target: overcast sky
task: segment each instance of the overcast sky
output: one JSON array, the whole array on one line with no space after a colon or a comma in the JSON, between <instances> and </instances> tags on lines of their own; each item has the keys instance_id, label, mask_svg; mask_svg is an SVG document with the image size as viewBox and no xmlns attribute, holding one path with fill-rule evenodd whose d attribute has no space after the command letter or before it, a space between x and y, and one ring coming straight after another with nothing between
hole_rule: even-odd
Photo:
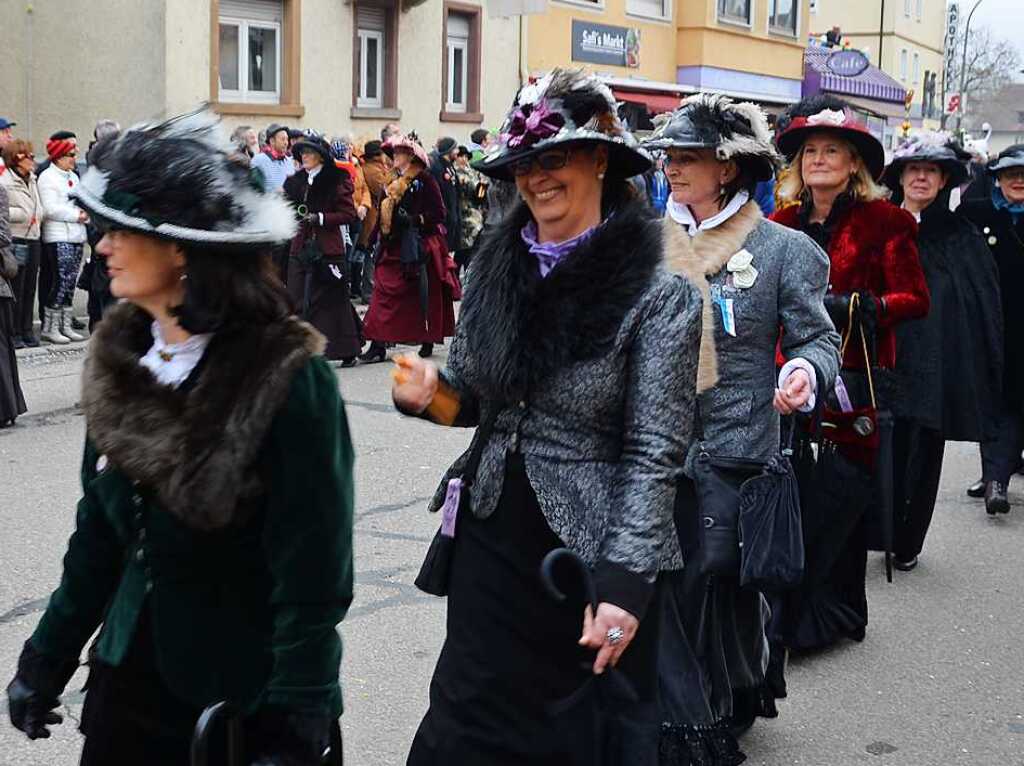
<instances>
[{"instance_id":1,"label":"overcast sky","mask_svg":"<svg viewBox=\"0 0 1024 766\"><path fill-rule=\"evenodd\" d=\"M972 27L979 25L987 26L999 36L1010 39L1016 44L1024 60L1024 0L982 0L981 4L974 16ZM977 0L960 0L961 18L961 23L966 23L966 18L974 4Z\"/></svg>"}]
</instances>

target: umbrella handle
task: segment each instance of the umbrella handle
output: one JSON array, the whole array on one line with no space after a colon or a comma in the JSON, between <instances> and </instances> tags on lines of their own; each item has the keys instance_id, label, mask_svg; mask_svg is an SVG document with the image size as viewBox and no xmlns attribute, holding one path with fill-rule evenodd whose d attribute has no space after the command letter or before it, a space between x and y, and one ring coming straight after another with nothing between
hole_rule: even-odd
<instances>
[{"instance_id":1,"label":"umbrella handle","mask_svg":"<svg viewBox=\"0 0 1024 766\"><path fill-rule=\"evenodd\" d=\"M581 579L585 595L594 615L596 616L598 604L596 587L590 569L576 553L566 548L559 548L551 551L546 555L541 565L541 581L551 597L557 602L564 602L568 596L555 584L554 569L560 560L564 559L576 569Z\"/></svg>"},{"instance_id":2,"label":"umbrella handle","mask_svg":"<svg viewBox=\"0 0 1024 766\"><path fill-rule=\"evenodd\" d=\"M209 737L214 724L222 717L228 717L228 763L232 766L240 766L242 762L242 730L241 719L236 715L236 711L228 701L221 701L210 705L204 709L199 718L194 729L190 752L192 766L209 766Z\"/></svg>"}]
</instances>

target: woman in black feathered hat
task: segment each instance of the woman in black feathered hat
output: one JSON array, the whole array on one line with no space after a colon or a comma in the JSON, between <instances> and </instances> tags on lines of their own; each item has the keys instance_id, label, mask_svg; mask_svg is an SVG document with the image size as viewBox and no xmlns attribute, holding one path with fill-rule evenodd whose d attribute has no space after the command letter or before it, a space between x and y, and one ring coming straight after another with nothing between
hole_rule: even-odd
<instances>
[{"instance_id":1,"label":"woman in black feathered hat","mask_svg":"<svg viewBox=\"0 0 1024 766\"><path fill-rule=\"evenodd\" d=\"M1000 400L1003 364L1003 317L997 267L983 236L963 215L950 211L950 192L967 180L969 156L949 134L925 131L897 149L884 177L894 191L892 200L918 219L918 251L931 298L928 316L901 324L897 329L896 369L902 385L894 437L896 518L893 550L897 569L907 571L916 567L935 506L946 441L983 442L989 429L989 407Z\"/></svg>"},{"instance_id":2,"label":"woman in black feathered hat","mask_svg":"<svg viewBox=\"0 0 1024 766\"><path fill-rule=\"evenodd\" d=\"M81 473L83 491L60 582L20 656L16 676L7 688L9 717L31 740L50 736L62 692L75 673L85 644L100 630L89 651L89 675L80 729L84 734L83 766L179 766L189 762L191 734L204 707L226 699L244 716L246 763L319 765L329 744L332 764L340 764L340 639L336 630L352 599L352 447L335 375L322 358L323 337L290 314L289 301L271 267L267 248L294 235L293 210L229 157L236 151L215 118L200 112L156 125L141 125L97 144L74 198L105 233L97 248L107 257L113 295L121 299L97 326L85 365L82 392L86 437Z\"/></svg>"},{"instance_id":3,"label":"woman in black feathered hat","mask_svg":"<svg viewBox=\"0 0 1024 766\"><path fill-rule=\"evenodd\" d=\"M284 181L284 193L295 209L300 226L291 243L287 284L289 292L301 317L309 322L328 339L325 357L346 367L354 365L362 345L361 322L350 300L348 266L341 226L358 221L358 217L353 198L354 187L350 176L336 166L329 146L324 139L316 136L305 136L292 147L292 155L302 168Z\"/></svg>"},{"instance_id":4,"label":"woman in black feathered hat","mask_svg":"<svg viewBox=\"0 0 1024 766\"><path fill-rule=\"evenodd\" d=\"M662 735L656 659L664 590L660 573L681 566L680 544L671 524L676 481L690 439L700 326L699 293L683 279L663 270L660 230L627 179L648 169L651 161L621 124L611 92L600 80L577 71L557 70L518 93L497 143L475 167L489 176L516 180L518 204L486 238L475 257L455 339L444 370L416 357L402 359L392 397L401 411L447 425L478 427L472 447L444 476L430 509L442 509L442 533L454 550L448 572L427 568L433 592L448 593L447 637L430 687L430 705L411 746L409 766L527 764L657 766ZM585 609L578 587L566 603L556 603L541 584L540 564L553 549L567 547L589 567L596 585L597 614Z\"/></svg>"},{"instance_id":5,"label":"woman in black feathered hat","mask_svg":"<svg viewBox=\"0 0 1024 766\"><path fill-rule=\"evenodd\" d=\"M1007 148L988 164L988 173L995 181L989 198L968 200L958 210L980 230L996 262L1001 292L1004 330L1002 392L993 411L991 432L982 444L982 480L967 491L972 497L985 497L986 511L991 514L1009 513L1010 505L1007 490L1009 479L1018 468L1024 443L1024 341L1020 328L1024 327L1024 303L1020 295L1020 287L1024 282L1024 143Z\"/></svg>"}]
</instances>

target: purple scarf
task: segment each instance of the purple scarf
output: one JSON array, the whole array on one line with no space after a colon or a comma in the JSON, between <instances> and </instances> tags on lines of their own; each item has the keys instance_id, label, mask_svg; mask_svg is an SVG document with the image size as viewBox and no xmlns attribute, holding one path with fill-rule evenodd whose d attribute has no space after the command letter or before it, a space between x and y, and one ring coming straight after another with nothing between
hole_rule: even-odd
<instances>
[{"instance_id":1,"label":"purple scarf","mask_svg":"<svg viewBox=\"0 0 1024 766\"><path fill-rule=\"evenodd\" d=\"M602 226L604 222L597 225L568 240L557 242L539 243L536 223L531 220L521 229L521 237L531 253L537 258L541 277L545 278L558 263L567 255L588 239Z\"/></svg>"}]
</instances>

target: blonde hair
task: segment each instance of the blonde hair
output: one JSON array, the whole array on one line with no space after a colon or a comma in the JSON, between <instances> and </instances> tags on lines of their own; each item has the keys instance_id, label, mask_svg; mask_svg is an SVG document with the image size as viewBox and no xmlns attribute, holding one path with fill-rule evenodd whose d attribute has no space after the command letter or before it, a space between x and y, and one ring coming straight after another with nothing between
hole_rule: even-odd
<instances>
[{"instance_id":1,"label":"blonde hair","mask_svg":"<svg viewBox=\"0 0 1024 766\"><path fill-rule=\"evenodd\" d=\"M848 188L857 202L867 202L888 199L890 195L889 189L875 181L856 148L851 142L840 138L839 141L846 147L857 167L857 171L852 175ZM783 173L777 189L777 198L785 205L800 202L807 188L802 176L802 161L806 145L806 141Z\"/></svg>"}]
</instances>

